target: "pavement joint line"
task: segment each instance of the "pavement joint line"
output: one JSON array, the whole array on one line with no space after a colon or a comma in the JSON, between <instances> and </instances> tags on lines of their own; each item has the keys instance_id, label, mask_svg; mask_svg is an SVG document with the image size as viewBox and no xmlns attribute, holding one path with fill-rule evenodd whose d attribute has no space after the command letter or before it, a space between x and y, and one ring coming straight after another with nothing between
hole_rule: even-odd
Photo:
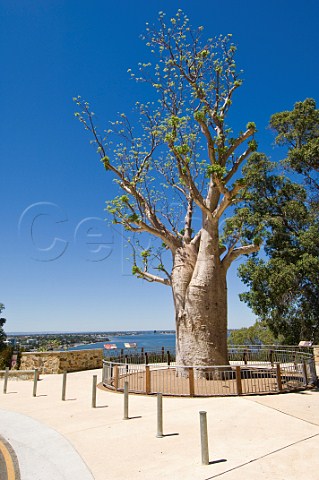
<instances>
[{"instance_id":1,"label":"pavement joint line","mask_svg":"<svg viewBox=\"0 0 319 480\"><path fill-rule=\"evenodd\" d=\"M250 460L244 463L225 471L207 478L204 480L211 480L218 477L246 466L250 464L258 461L268 457L298 444L319 436L319 433L318 433L302 439L292 443L284 446L266 454L256 458Z\"/></svg>"},{"instance_id":2,"label":"pavement joint line","mask_svg":"<svg viewBox=\"0 0 319 480\"><path fill-rule=\"evenodd\" d=\"M102 427L106 427L105 428L115 426L122 424L122 419L121 421L117 421L113 423L106 423L97 425L92 427L84 428L80 428L75 430L71 430L66 433L68 434L75 434L79 432L92 431L90 430L99 429ZM130 416L129 419L131 418Z\"/></svg>"},{"instance_id":3,"label":"pavement joint line","mask_svg":"<svg viewBox=\"0 0 319 480\"><path fill-rule=\"evenodd\" d=\"M319 427L319 424L317 423L312 422L308 420L306 420L297 416L283 411L279 409L269 405L264 405L263 403L259 403L258 401L247 398L247 399L244 400L252 401L257 404L276 411L292 418L294 418L313 426Z\"/></svg>"}]
</instances>

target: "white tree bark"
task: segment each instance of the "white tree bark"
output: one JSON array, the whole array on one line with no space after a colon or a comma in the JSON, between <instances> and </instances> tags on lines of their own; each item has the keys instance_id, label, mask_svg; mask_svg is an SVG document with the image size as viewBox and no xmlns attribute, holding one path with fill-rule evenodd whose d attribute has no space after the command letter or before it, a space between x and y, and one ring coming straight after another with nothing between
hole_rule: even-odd
<instances>
[{"instance_id":1,"label":"white tree bark","mask_svg":"<svg viewBox=\"0 0 319 480\"><path fill-rule=\"evenodd\" d=\"M176 339L177 365L196 366L228 365L227 348L227 298L226 269L220 260L218 252L214 252L215 239L212 232L203 229L201 235L201 241L197 252L193 245L188 245L178 250L174 258L174 266L172 276L172 285L176 316Z\"/></svg>"}]
</instances>

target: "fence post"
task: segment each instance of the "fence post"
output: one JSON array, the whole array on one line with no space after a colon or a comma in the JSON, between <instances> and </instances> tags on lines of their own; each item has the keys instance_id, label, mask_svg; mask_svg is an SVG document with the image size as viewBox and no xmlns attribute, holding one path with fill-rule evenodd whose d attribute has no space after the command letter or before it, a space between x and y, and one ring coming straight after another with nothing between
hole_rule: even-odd
<instances>
[{"instance_id":1,"label":"fence post","mask_svg":"<svg viewBox=\"0 0 319 480\"><path fill-rule=\"evenodd\" d=\"M297 356L297 352L295 351L293 355L293 360L295 368L296 370L297 368L297 363L296 358Z\"/></svg>"},{"instance_id":2,"label":"fence post","mask_svg":"<svg viewBox=\"0 0 319 480\"><path fill-rule=\"evenodd\" d=\"M129 419L128 412L128 381L125 381L124 384L124 414L123 418L124 420L128 420Z\"/></svg>"},{"instance_id":3,"label":"fence post","mask_svg":"<svg viewBox=\"0 0 319 480\"><path fill-rule=\"evenodd\" d=\"M237 391L237 395L242 395L242 389L241 374L241 370L240 366L236 366L236 381Z\"/></svg>"},{"instance_id":4,"label":"fence post","mask_svg":"<svg viewBox=\"0 0 319 480\"><path fill-rule=\"evenodd\" d=\"M194 396L195 392L194 372L194 371L193 367L189 367L189 394L190 396Z\"/></svg>"},{"instance_id":5,"label":"fence post","mask_svg":"<svg viewBox=\"0 0 319 480\"><path fill-rule=\"evenodd\" d=\"M151 390L151 373L150 368L147 364L145 367L145 379L146 387L145 385L146 393L146 394L150 394Z\"/></svg>"},{"instance_id":6,"label":"fence post","mask_svg":"<svg viewBox=\"0 0 319 480\"><path fill-rule=\"evenodd\" d=\"M314 385L316 384L318 380L317 379L316 368L314 358L312 358L308 363L309 367L310 379L311 384Z\"/></svg>"},{"instance_id":7,"label":"fence post","mask_svg":"<svg viewBox=\"0 0 319 480\"><path fill-rule=\"evenodd\" d=\"M114 384L115 390L118 390L119 378L119 368L116 364L114 367Z\"/></svg>"},{"instance_id":8,"label":"fence post","mask_svg":"<svg viewBox=\"0 0 319 480\"><path fill-rule=\"evenodd\" d=\"M157 433L156 437L158 438L162 438L164 437L163 432L163 414L162 399L162 395L163 394L159 393L157 395Z\"/></svg>"},{"instance_id":9,"label":"fence post","mask_svg":"<svg viewBox=\"0 0 319 480\"><path fill-rule=\"evenodd\" d=\"M170 366L171 360L170 353L168 349L167 354L167 365Z\"/></svg>"},{"instance_id":10,"label":"fence post","mask_svg":"<svg viewBox=\"0 0 319 480\"><path fill-rule=\"evenodd\" d=\"M145 352L145 365L148 365L149 362L148 358L148 354L149 353Z\"/></svg>"},{"instance_id":11,"label":"fence post","mask_svg":"<svg viewBox=\"0 0 319 480\"><path fill-rule=\"evenodd\" d=\"M93 375L92 390L92 408L96 408L96 404L97 386L97 375Z\"/></svg>"},{"instance_id":12,"label":"fence post","mask_svg":"<svg viewBox=\"0 0 319 480\"><path fill-rule=\"evenodd\" d=\"M279 392L283 391L282 390L282 383L281 374L280 363L276 363L276 373L277 387Z\"/></svg>"},{"instance_id":13,"label":"fence post","mask_svg":"<svg viewBox=\"0 0 319 480\"><path fill-rule=\"evenodd\" d=\"M306 387L308 384L307 368L307 366L305 360L303 360L302 365L303 369L303 373L305 385Z\"/></svg>"},{"instance_id":14,"label":"fence post","mask_svg":"<svg viewBox=\"0 0 319 480\"><path fill-rule=\"evenodd\" d=\"M208 443L207 422L207 415L206 417L207 412L205 411L201 411L199 412L200 416L200 426L201 448L201 454L202 464L205 465L209 465L209 456Z\"/></svg>"},{"instance_id":15,"label":"fence post","mask_svg":"<svg viewBox=\"0 0 319 480\"><path fill-rule=\"evenodd\" d=\"M34 370L34 374L33 391L33 397L36 397L37 392L37 388L38 374L38 369L36 369Z\"/></svg>"},{"instance_id":16,"label":"fence post","mask_svg":"<svg viewBox=\"0 0 319 480\"><path fill-rule=\"evenodd\" d=\"M6 394L7 392L7 388L9 372L9 367L6 367L5 372L4 378L3 393Z\"/></svg>"},{"instance_id":17,"label":"fence post","mask_svg":"<svg viewBox=\"0 0 319 480\"><path fill-rule=\"evenodd\" d=\"M62 401L65 401L66 395L66 387L67 375L67 371L64 371L63 374L62 391Z\"/></svg>"},{"instance_id":18,"label":"fence post","mask_svg":"<svg viewBox=\"0 0 319 480\"><path fill-rule=\"evenodd\" d=\"M243 360L245 365L247 365L247 351L248 350L244 349L243 354Z\"/></svg>"},{"instance_id":19,"label":"fence post","mask_svg":"<svg viewBox=\"0 0 319 480\"><path fill-rule=\"evenodd\" d=\"M269 358L271 365L272 368L274 366L273 355L273 350L270 350L269 354Z\"/></svg>"},{"instance_id":20,"label":"fence post","mask_svg":"<svg viewBox=\"0 0 319 480\"><path fill-rule=\"evenodd\" d=\"M102 384L104 384L104 380L106 376L106 370L107 372L106 366L107 368L106 364L103 363L102 368Z\"/></svg>"}]
</instances>

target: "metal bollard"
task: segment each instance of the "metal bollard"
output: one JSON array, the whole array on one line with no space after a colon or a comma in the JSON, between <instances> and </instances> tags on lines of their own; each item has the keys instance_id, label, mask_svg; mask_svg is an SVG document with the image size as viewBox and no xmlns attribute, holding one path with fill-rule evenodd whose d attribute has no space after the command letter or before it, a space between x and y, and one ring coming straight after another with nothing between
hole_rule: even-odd
<instances>
[{"instance_id":1,"label":"metal bollard","mask_svg":"<svg viewBox=\"0 0 319 480\"><path fill-rule=\"evenodd\" d=\"M38 374L38 369L36 369L34 370L34 374L33 391L33 397L36 397L37 392L37 388Z\"/></svg>"},{"instance_id":2,"label":"metal bollard","mask_svg":"<svg viewBox=\"0 0 319 480\"><path fill-rule=\"evenodd\" d=\"M123 419L125 420L129 419L128 414L128 381L125 381L124 384L124 415Z\"/></svg>"},{"instance_id":3,"label":"metal bollard","mask_svg":"<svg viewBox=\"0 0 319 480\"><path fill-rule=\"evenodd\" d=\"M97 375L93 375L92 392L92 408L96 408L96 400L97 390L96 392L97 386Z\"/></svg>"},{"instance_id":4,"label":"metal bollard","mask_svg":"<svg viewBox=\"0 0 319 480\"><path fill-rule=\"evenodd\" d=\"M163 416L162 399L162 395L163 394L159 393L157 395L157 433L156 437L158 438L162 438L164 437L163 432Z\"/></svg>"},{"instance_id":5,"label":"metal bollard","mask_svg":"<svg viewBox=\"0 0 319 480\"><path fill-rule=\"evenodd\" d=\"M205 411L201 411L199 412L200 416L200 425L201 447L201 452L202 464L205 465L209 465L209 458L208 443L207 422L207 415L206 417L207 412Z\"/></svg>"},{"instance_id":6,"label":"metal bollard","mask_svg":"<svg viewBox=\"0 0 319 480\"><path fill-rule=\"evenodd\" d=\"M62 391L62 401L65 401L66 397L66 389L67 375L67 371L64 371L63 374Z\"/></svg>"},{"instance_id":7,"label":"metal bollard","mask_svg":"<svg viewBox=\"0 0 319 480\"><path fill-rule=\"evenodd\" d=\"M3 393L6 394L7 392L7 388L9 372L9 367L6 367L5 372L4 378Z\"/></svg>"}]
</instances>

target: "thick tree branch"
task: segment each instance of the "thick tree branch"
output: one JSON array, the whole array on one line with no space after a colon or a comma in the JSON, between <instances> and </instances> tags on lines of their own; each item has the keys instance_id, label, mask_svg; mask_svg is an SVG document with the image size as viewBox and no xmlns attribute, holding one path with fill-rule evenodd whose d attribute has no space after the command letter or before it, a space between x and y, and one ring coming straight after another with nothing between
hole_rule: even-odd
<instances>
[{"instance_id":1,"label":"thick tree branch","mask_svg":"<svg viewBox=\"0 0 319 480\"><path fill-rule=\"evenodd\" d=\"M212 137L211 133L205 121L199 118L196 119L199 124L201 128L201 130L205 137L207 142L208 153L210 162L211 164L215 164L216 162L215 149L215 144Z\"/></svg>"},{"instance_id":2,"label":"thick tree branch","mask_svg":"<svg viewBox=\"0 0 319 480\"><path fill-rule=\"evenodd\" d=\"M227 270L235 259L242 255L247 255L251 253L259 251L260 247L260 245L250 244L251 245L242 246L229 251L225 256L222 261L222 266Z\"/></svg>"},{"instance_id":3,"label":"thick tree branch","mask_svg":"<svg viewBox=\"0 0 319 480\"><path fill-rule=\"evenodd\" d=\"M202 234L201 230L199 230L191 241L190 244L196 246L194 247L198 248L200 242L201 236L201 232Z\"/></svg>"},{"instance_id":4,"label":"thick tree branch","mask_svg":"<svg viewBox=\"0 0 319 480\"><path fill-rule=\"evenodd\" d=\"M254 150L250 147L248 147L244 153L240 155L238 159L237 159L229 173L224 177L223 181L227 184L235 174L240 166L244 161L253 151Z\"/></svg>"},{"instance_id":5,"label":"thick tree branch","mask_svg":"<svg viewBox=\"0 0 319 480\"><path fill-rule=\"evenodd\" d=\"M239 182L234 185L234 186L232 190L227 190L222 200L218 206L213 213L213 217L216 219L219 219L227 208L231 205L234 199L239 192L240 190L244 188L244 185Z\"/></svg>"},{"instance_id":6,"label":"thick tree branch","mask_svg":"<svg viewBox=\"0 0 319 480\"><path fill-rule=\"evenodd\" d=\"M155 282L160 283L167 286L171 286L171 282L170 279L161 277L142 270L137 267L135 267L136 269L136 274L137 276L146 280L149 282Z\"/></svg>"},{"instance_id":7,"label":"thick tree branch","mask_svg":"<svg viewBox=\"0 0 319 480\"><path fill-rule=\"evenodd\" d=\"M186 185L189 191L191 196L195 202L204 214L206 214L208 218L212 221L213 220L211 212L206 205L203 197L196 186L193 178L190 171L189 166L184 160L181 154L179 154L175 147L174 143L170 143L169 146L175 157L177 161L178 170L181 178Z\"/></svg>"},{"instance_id":8,"label":"thick tree branch","mask_svg":"<svg viewBox=\"0 0 319 480\"><path fill-rule=\"evenodd\" d=\"M149 203L139 190L137 190L135 182L131 182L123 175L125 174L113 165L107 155L103 144L98 134L93 121L92 115L87 104L85 104L84 107L89 123L82 119L82 121L87 129L93 134L95 141L98 146L98 152L106 170L110 170L120 179L121 188L135 198L142 211L152 226L147 225L144 221L133 222L142 230L152 234L162 239L173 252L180 246L180 239L166 229L164 225L157 216ZM152 148L150 153L144 157L143 164L145 165L147 159L152 153L154 149L154 145L152 143ZM137 231L134 227L130 228L128 220L125 223L127 227L133 231Z\"/></svg>"},{"instance_id":9,"label":"thick tree branch","mask_svg":"<svg viewBox=\"0 0 319 480\"><path fill-rule=\"evenodd\" d=\"M184 227L184 232L183 239L185 243L190 243L192 236L192 230L191 225L192 227L193 207L193 201L191 197L189 197L188 200L187 210L185 218Z\"/></svg>"},{"instance_id":10,"label":"thick tree branch","mask_svg":"<svg viewBox=\"0 0 319 480\"><path fill-rule=\"evenodd\" d=\"M232 155L239 146L255 133L255 129L253 128L248 128L243 134L239 136L227 150L224 155L224 161L226 162L228 158Z\"/></svg>"},{"instance_id":11,"label":"thick tree branch","mask_svg":"<svg viewBox=\"0 0 319 480\"><path fill-rule=\"evenodd\" d=\"M240 85L240 83L238 84L234 83L232 87L230 88L228 93L220 110L220 115L223 117L225 117L225 115L231 104L231 99L234 92Z\"/></svg>"}]
</instances>

